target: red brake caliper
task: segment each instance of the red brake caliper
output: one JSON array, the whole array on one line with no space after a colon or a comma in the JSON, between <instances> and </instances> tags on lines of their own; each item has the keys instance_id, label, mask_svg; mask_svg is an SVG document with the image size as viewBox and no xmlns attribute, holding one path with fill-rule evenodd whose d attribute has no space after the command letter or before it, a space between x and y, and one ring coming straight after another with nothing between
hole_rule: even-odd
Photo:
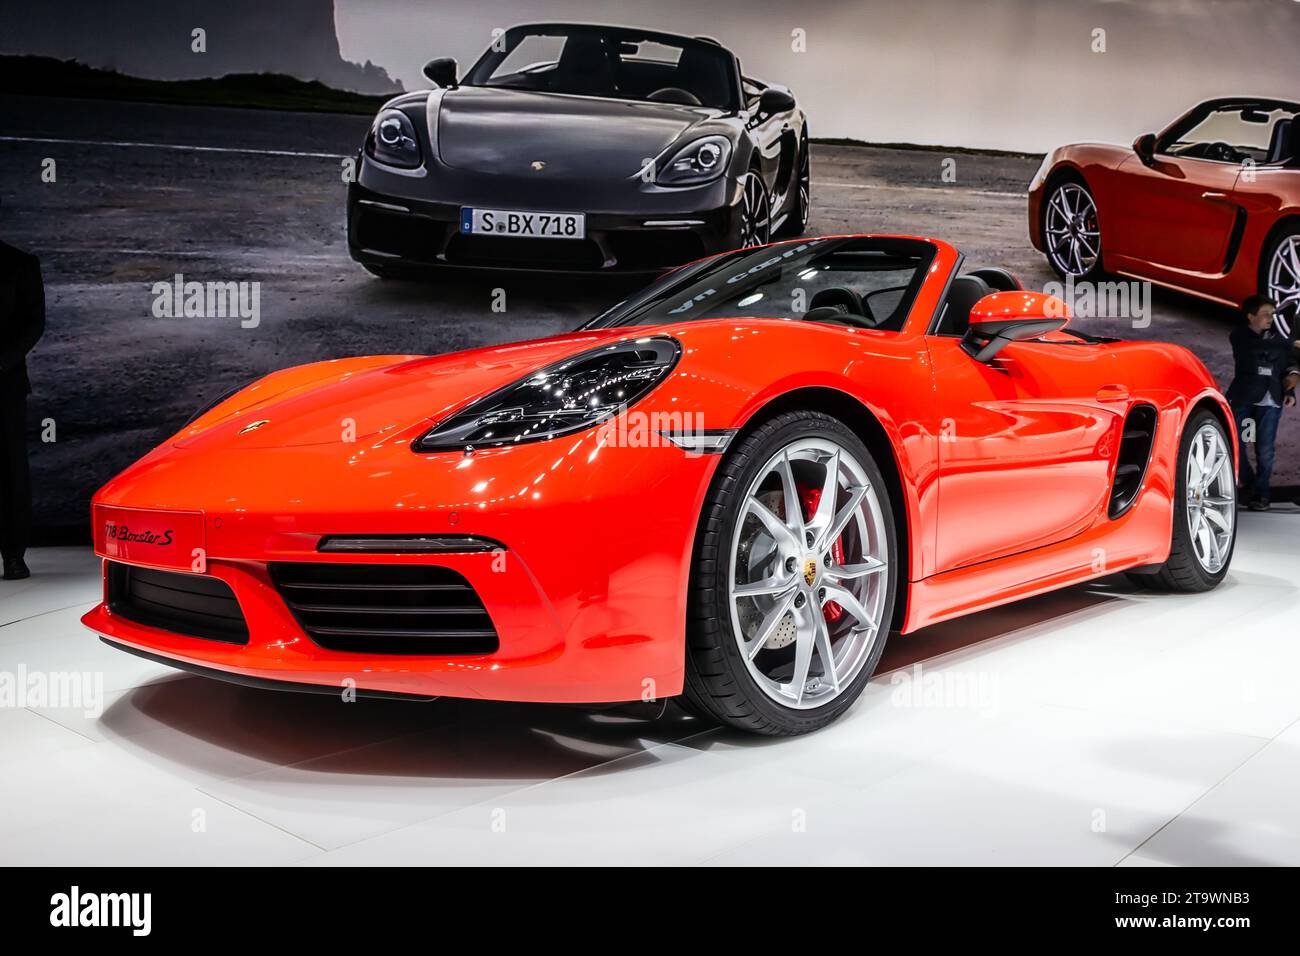
<instances>
[{"instance_id":1,"label":"red brake caliper","mask_svg":"<svg viewBox=\"0 0 1300 956\"><path fill-rule=\"evenodd\" d=\"M816 512L822 493L821 488L813 488L805 487L800 489L800 499L805 512L805 520L810 520ZM826 603L823 608L825 619L830 623L837 622L842 616L844 612L843 607L832 601ZM842 539L837 539L832 546L831 551L836 563L840 565L844 564L844 556Z\"/></svg>"}]
</instances>

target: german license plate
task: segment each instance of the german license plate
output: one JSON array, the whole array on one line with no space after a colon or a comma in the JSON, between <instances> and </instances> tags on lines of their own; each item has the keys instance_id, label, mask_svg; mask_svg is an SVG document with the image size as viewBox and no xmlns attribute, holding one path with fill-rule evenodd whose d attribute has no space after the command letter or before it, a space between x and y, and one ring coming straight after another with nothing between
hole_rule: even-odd
<instances>
[{"instance_id":1,"label":"german license plate","mask_svg":"<svg viewBox=\"0 0 1300 956\"><path fill-rule=\"evenodd\" d=\"M552 212L520 211L463 207L461 213L461 232L470 235L490 235L516 237L567 239L585 239L585 214Z\"/></svg>"}]
</instances>

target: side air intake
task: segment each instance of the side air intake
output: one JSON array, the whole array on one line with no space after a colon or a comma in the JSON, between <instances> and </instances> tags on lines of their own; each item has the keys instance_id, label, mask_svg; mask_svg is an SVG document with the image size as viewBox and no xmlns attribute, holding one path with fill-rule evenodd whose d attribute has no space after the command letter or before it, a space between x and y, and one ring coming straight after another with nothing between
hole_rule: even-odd
<instances>
[{"instance_id":1,"label":"side air intake","mask_svg":"<svg viewBox=\"0 0 1300 956\"><path fill-rule=\"evenodd\" d=\"M1120 517L1132 506L1141 489L1152 451L1157 419L1156 410L1152 405L1136 405L1129 413L1124 424L1108 510L1111 520Z\"/></svg>"}]
</instances>

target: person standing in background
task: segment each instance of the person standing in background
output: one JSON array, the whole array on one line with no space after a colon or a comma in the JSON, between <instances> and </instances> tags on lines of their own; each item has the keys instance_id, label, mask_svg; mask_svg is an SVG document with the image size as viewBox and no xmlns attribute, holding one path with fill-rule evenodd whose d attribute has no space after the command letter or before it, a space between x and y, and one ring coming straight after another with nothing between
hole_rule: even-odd
<instances>
[{"instance_id":1,"label":"person standing in background","mask_svg":"<svg viewBox=\"0 0 1300 956\"><path fill-rule=\"evenodd\" d=\"M1234 377L1225 394L1232 408L1239 436L1240 488L1252 511L1268 511L1270 506L1270 484L1275 455L1274 443L1283 408L1295 405L1296 366L1293 354L1295 330L1284 325L1285 333L1275 326L1275 304L1265 296L1251 296L1244 304L1246 325L1233 330L1230 337L1234 358ZM1255 449L1255 465L1250 464L1249 449L1252 443Z\"/></svg>"},{"instance_id":2,"label":"person standing in background","mask_svg":"<svg viewBox=\"0 0 1300 956\"><path fill-rule=\"evenodd\" d=\"M26 403L31 389L26 367L26 357L43 335L45 320L45 297L39 262L35 257L0 241L0 556L3 562L3 579L14 580L30 577L30 572L24 560L31 529L32 503L29 465L26 445Z\"/></svg>"}]
</instances>

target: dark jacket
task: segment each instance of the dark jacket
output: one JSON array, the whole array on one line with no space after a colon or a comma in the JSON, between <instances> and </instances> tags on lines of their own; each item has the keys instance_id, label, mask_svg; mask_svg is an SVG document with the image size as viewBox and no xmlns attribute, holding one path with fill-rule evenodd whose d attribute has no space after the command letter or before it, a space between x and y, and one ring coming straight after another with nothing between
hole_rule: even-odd
<instances>
[{"instance_id":1,"label":"dark jacket","mask_svg":"<svg viewBox=\"0 0 1300 956\"><path fill-rule=\"evenodd\" d=\"M1292 352L1296 338L1294 329L1284 335L1272 327L1260 335L1248 326L1239 326L1229 335L1234 357L1234 377L1226 392L1226 396L1231 404L1238 407L1256 405L1268 395L1281 407L1285 395L1294 394L1294 390L1284 390L1283 379L1295 365Z\"/></svg>"},{"instance_id":2,"label":"dark jacket","mask_svg":"<svg viewBox=\"0 0 1300 956\"><path fill-rule=\"evenodd\" d=\"M39 341L44 331L45 315L44 291L39 262L35 257L0 241L0 392L18 391L25 394L31 391L26 366L26 356Z\"/></svg>"}]
</instances>

